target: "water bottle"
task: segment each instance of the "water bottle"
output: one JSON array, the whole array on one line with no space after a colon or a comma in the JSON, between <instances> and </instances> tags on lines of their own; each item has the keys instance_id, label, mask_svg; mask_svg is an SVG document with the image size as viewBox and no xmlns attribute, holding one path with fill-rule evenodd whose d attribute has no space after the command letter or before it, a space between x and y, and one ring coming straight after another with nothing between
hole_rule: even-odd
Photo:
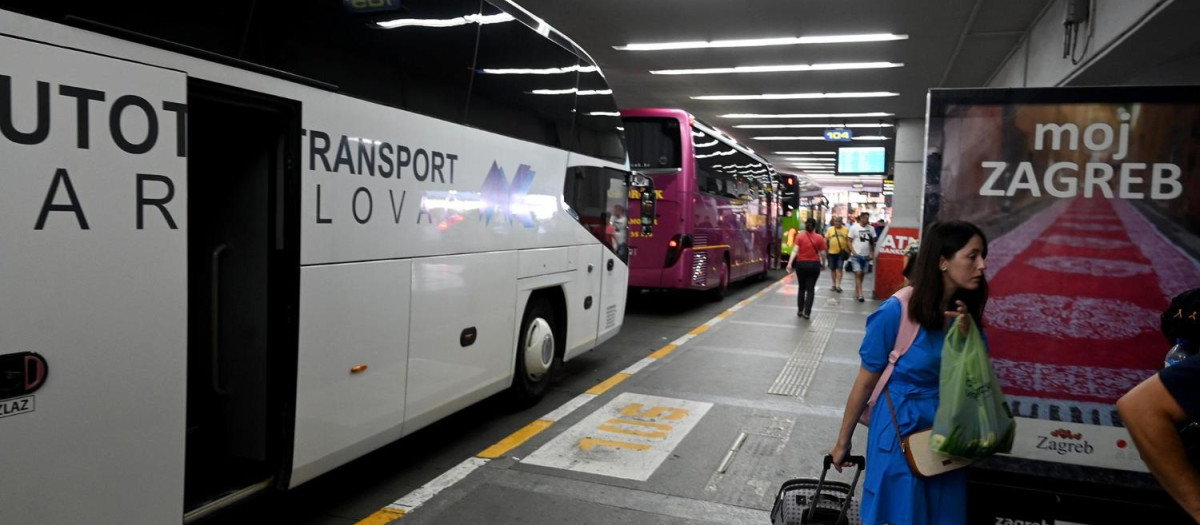
<instances>
[{"instance_id":1,"label":"water bottle","mask_svg":"<svg viewBox=\"0 0 1200 525\"><path fill-rule=\"evenodd\" d=\"M1176 340L1176 344L1169 350L1164 359L1164 368L1174 365L1192 356L1190 341L1181 338Z\"/></svg>"}]
</instances>

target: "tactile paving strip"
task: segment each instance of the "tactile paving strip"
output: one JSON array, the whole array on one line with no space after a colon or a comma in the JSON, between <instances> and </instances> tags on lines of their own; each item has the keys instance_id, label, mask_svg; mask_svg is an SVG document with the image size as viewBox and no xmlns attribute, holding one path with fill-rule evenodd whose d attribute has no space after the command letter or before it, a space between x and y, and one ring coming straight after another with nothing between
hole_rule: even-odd
<instances>
[{"instance_id":1,"label":"tactile paving strip","mask_svg":"<svg viewBox=\"0 0 1200 525\"><path fill-rule=\"evenodd\" d=\"M810 384L821 361L824 351L833 331L838 312L814 312L809 329L801 338L775 382L768 391L769 394L802 397Z\"/></svg>"}]
</instances>

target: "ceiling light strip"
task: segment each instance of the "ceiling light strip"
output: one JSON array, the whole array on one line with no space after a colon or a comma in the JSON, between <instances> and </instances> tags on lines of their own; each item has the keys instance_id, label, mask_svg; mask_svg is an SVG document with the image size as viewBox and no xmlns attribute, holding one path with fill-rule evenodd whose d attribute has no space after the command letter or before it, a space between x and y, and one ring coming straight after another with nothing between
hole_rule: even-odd
<instances>
[{"instance_id":1,"label":"ceiling light strip","mask_svg":"<svg viewBox=\"0 0 1200 525\"><path fill-rule=\"evenodd\" d=\"M907 39L909 35L885 34L862 34L858 35L846 35L745 39L701 41L668 42L656 43L634 43L625 45L613 46L614 49L624 51L650 51L716 48L754 47L811 44L873 42L901 40Z\"/></svg>"},{"instance_id":2,"label":"ceiling light strip","mask_svg":"<svg viewBox=\"0 0 1200 525\"><path fill-rule=\"evenodd\" d=\"M817 71L848 70L875 69L903 67L904 63L884 62L860 62L858 63L802 64L786 65L754 66L744 66L720 68L682 69L650 70L650 74L663 75L731 74L790 72Z\"/></svg>"},{"instance_id":3,"label":"ceiling light strip","mask_svg":"<svg viewBox=\"0 0 1200 525\"><path fill-rule=\"evenodd\" d=\"M796 93L774 94L746 95L717 95L695 96L689 98L696 100L780 100L803 99L848 98L866 98L889 97L899 96L899 93L893 92L839 92L835 93Z\"/></svg>"},{"instance_id":4,"label":"ceiling light strip","mask_svg":"<svg viewBox=\"0 0 1200 525\"><path fill-rule=\"evenodd\" d=\"M849 124L827 123L825 124L750 124L734 125L733 128L748 129L793 129L816 128L871 128L892 127L895 125L888 123L857 123Z\"/></svg>"},{"instance_id":5,"label":"ceiling light strip","mask_svg":"<svg viewBox=\"0 0 1200 525\"><path fill-rule=\"evenodd\" d=\"M737 118L748 119L761 118L766 119L789 118L849 118L872 117L887 117L894 116L894 113L880 112L868 112L866 113L845 113L803 114L728 114L720 115L721 118Z\"/></svg>"}]
</instances>

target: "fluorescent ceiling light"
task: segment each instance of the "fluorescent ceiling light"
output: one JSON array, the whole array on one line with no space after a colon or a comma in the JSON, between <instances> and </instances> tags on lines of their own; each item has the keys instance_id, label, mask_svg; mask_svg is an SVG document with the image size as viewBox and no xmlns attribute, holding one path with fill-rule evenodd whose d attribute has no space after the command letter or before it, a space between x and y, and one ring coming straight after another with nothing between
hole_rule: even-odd
<instances>
[{"instance_id":1,"label":"fluorescent ceiling light","mask_svg":"<svg viewBox=\"0 0 1200 525\"><path fill-rule=\"evenodd\" d=\"M581 91L576 88L570 88L568 89L537 89L532 91L532 94L541 95L551 95L576 94L580 96L601 95L607 95L612 94L612 90L585 90Z\"/></svg>"},{"instance_id":2,"label":"fluorescent ceiling light","mask_svg":"<svg viewBox=\"0 0 1200 525\"><path fill-rule=\"evenodd\" d=\"M836 160L827 158L815 157L788 157L783 159L786 161L799 161L804 162L827 163L832 164Z\"/></svg>"},{"instance_id":3,"label":"fluorescent ceiling light","mask_svg":"<svg viewBox=\"0 0 1200 525\"><path fill-rule=\"evenodd\" d=\"M825 136L772 136L752 137L756 140L773 140L777 141L792 140L825 140ZM852 140L890 140L890 137L878 136L855 136Z\"/></svg>"},{"instance_id":4,"label":"fluorescent ceiling light","mask_svg":"<svg viewBox=\"0 0 1200 525\"><path fill-rule=\"evenodd\" d=\"M869 69L902 67L903 63L883 62L861 62L856 63L805 64L762 66L744 66L724 68L682 69L654 70L648 71L652 74L667 75L720 74L760 73L783 72L817 71L836 70Z\"/></svg>"},{"instance_id":5,"label":"fluorescent ceiling light","mask_svg":"<svg viewBox=\"0 0 1200 525\"><path fill-rule=\"evenodd\" d=\"M720 143L715 139L710 142L704 143L694 143L694 147L698 148L702 148L714 146Z\"/></svg>"},{"instance_id":6,"label":"fluorescent ceiling light","mask_svg":"<svg viewBox=\"0 0 1200 525\"><path fill-rule=\"evenodd\" d=\"M619 112L612 112L597 111L593 112L590 112L585 115L592 116L606 116L619 117L621 116Z\"/></svg>"},{"instance_id":7,"label":"fluorescent ceiling light","mask_svg":"<svg viewBox=\"0 0 1200 525\"><path fill-rule=\"evenodd\" d=\"M887 97L898 96L900 93L890 92L843 92L839 93L800 93L778 94L744 95L726 95L692 96L691 99L700 100L778 100L801 99L846 98L864 98Z\"/></svg>"},{"instance_id":8,"label":"fluorescent ceiling light","mask_svg":"<svg viewBox=\"0 0 1200 525\"><path fill-rule=\"evenodd\" d=\"M839 113L817 114L728 114L720 115L721 118L768 118L772 119L777 118L848 118L871 117L883 117L894 116L894 113L878 112L869 112L867 113Z\"/></svg>"},{"instance_id":9,"label":"fluorescent ceiling light","mask_svg":"<svg viewBox=\"0 0 1200 525\"><path fill-rule=\"evenodd\" d=\"M828 124L753 124L735 125L734 128L751 129L788 129L811 128L869 128L892 127L895 125L886 123L878 124L863 123L847 124L838 124L830 123Z\"/></svg>"},{"instance_id":10,"label":"fluorescent ceiling light","mask_svg":"<svg viewBox=\"0 0 1200 525\"><path fill-rule=\"evenodd\" d=\"M474 14L448 19L396 19L387 21L377 22L378 27L389 29L404 27L428 27L441 28L465 25L471 23L476 23L483 25L507 22L515 20L513 16L506 13L491 15L482 15Z\"/></svg>"},{"instance_id":11,"label":"fluorescent ceiling light","mask_svg":"<svg viewBox=\"0 0 1200 525\"><path fill-rule=\"evenodd\" d=\"M617 50L630 51L649 51L710 48L754 47L809 44L871 42L900 40L907 39L908 35L884 34L864 34L862 35L844 35L813 37L795 37L752 39L652 43L638 43L612 47Z\"/></svg>"},{"instance_id":12,"label":"fluorescent ceiling light","mask_svg":"<svg viewBox=\"0 0 1200 525\"><path fill-rule=\"evenodd\" d=\"M778 152L774 152L774 154L779 155L836 155L836 152L832 151L780 151Z\"/></svg>"},{"instance_id":13,"label":"fluorescent ceiling light","mask_svg":"<svg viewBox=\"0 0 1200 525\"><path fill-rule=\"evenodd\" d=\"M557 68L527 69L518 68L504 69L494 69L486 68L479 71L485 74L529 74L540 75L557 74L577 72L582 73L590 73L595 72L599 69L594 66L586 66L572 65L567 67Z\"/></svg>"}]
</instances>

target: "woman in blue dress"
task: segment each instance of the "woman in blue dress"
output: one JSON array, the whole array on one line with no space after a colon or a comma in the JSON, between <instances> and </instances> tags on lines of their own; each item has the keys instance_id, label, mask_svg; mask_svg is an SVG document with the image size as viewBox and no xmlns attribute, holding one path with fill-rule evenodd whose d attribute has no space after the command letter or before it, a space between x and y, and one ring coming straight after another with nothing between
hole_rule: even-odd
<instances>
[{"instance_id":1,"label":"woman in blue dress","mask_svg":"<svg viewBox=\"0 0 1200 525\"><path fill-rule=\"evenodd\" d=\"M966 474L962 469L928 478L914 476L900 447L896 429L904 436L932 426L938 403L941 354L946 328L954 318L960 318L959 327L965 331L971 322L980 323L987 298L986 267L987 244L985 234L976 225L960 221L935 222L923 236L910 279L913 289L908 308L909 317L921 326L918 335L906 354L897 361L885 391L873 405L866 447L866 472L863 484L861 514L864 525L962 525L966 523ZM867 320L865 336L860 349L861 367L848 399L839 436L830 453L840 470L851 451L851 438L870 396L886 366L900 326L901 304L895 297L887 299ZM895 412L895 425L885 396L890 396Z\"/></svg>"}]
</instances>

